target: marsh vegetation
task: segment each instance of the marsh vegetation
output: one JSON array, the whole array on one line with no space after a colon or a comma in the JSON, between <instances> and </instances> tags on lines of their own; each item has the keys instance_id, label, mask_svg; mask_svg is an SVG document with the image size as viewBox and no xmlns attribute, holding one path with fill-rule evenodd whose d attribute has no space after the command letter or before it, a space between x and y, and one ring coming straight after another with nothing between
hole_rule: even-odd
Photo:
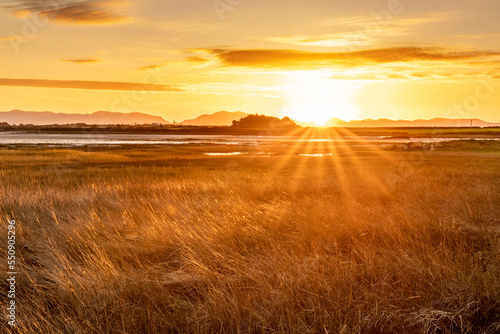
<instances>
[{"instance_id":1,"label":"marsh vegetation","mask_svg":"<svg viewBox=\"0 0 500 334\"><path fill-rule=\"evenodd\" d=\"M18 333L499 333L500 325L500 161L497 149L474 151L474 144L419 153L334 143L318 143L288 147L272 143L263 148L230 147L244 154L236 156L207 156L204 152L221 152L222 148L209 146L88 148L8 147L0 148L0 210L3 236L9 219L15 219L18 227ZM1 239L2 258L6 258L6 239ZM0 294L5 294L7 282L2 276Z\"/></svg>"}]
</instances>

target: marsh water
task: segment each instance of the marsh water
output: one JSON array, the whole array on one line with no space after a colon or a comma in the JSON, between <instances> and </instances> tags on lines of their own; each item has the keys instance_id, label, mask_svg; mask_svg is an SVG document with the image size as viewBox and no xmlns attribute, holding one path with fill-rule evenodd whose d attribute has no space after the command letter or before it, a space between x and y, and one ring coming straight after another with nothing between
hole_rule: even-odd
<instances>
[{"instance_id":1,"label":"marsh water","mask_svg":"<svg viewBox=\"0 0 500 334\"><path fill-rule=\"evenodd\" d=\"M8 132L0 133L0 145L39 145L72 146L99 145L184 145L192 144L205 145L258 145L259 143L278 142L286 143L295 142L352 142L357 143L361 142L382 144L386 143L433 142L438 142L461 139L473 139L471 138L395 138L388 136L352 136L329 138L306 138L295 136L262 136L240 135L189 135L181 134L177 135L169 134L98 134L93 133L85 134L65 134Z\"/></svg>"}]
</instances>

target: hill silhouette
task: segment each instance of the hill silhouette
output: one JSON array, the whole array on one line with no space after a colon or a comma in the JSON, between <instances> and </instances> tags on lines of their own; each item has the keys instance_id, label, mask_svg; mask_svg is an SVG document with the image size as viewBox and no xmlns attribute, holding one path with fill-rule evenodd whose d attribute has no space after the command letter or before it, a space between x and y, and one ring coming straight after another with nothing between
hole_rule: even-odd
<instances>
[{"instance_id":1,"label":"hill silhouette","mask_svg":"<svg viewBox=\"0 0 500 334\"><path fill-rule=\"evenodd\" d=\"M328 126L353 127L471 127L471 119L459 119L437 118L426 120L421 119L413 120L392 120L383 118L374 120L375 119L355 120L347 122L335 118L331 118L326 124ZM487 122L477 118L472 120L472 125L476 127L500 126L500 122Z\"/></svg>"},{"instance_id":2,"label":"hill silhouette","mask_svg":"<svg viewBox=\"0 0 500 334\"><path fill-rule=\"evenodd\" d=\"M126 113L102 111L95 112L91 114L57 113L48 111L40 112L16 110L11 110L13 111L0 112L0 122L6 122L10 124L28 124L39 125L62 124L73 124L77 123L96 124L147 124L152 123L167 124L171 123L161 117L138 112Z\"/></svg>"},{"instance_id":3,"label":"hill silhouette","mask_svg":"<svg viewBox=\"0 0 500 334\"><path fill-rule=\"evenodd\" d=\"M99 125L114 124L172 124L161 117L139 112L125 113L118 112L100 111L89 114L61 113L56 113L48 111L33 111L13 110L0 112L0 122L5 122L9 124L31 124L35 125L70 124L84 123L90 125L95 124ZM234 120L239 128L264 127L283 127L286 123L275 121L279 118L254 114L258 118L253 117L240 123L242 119L251 114L239 111L234 112L220 111L215 113L201 115L195 118L183 121L179 124L190 126L232 126ZM324 125L330 127L470 127L471 119L460 119L438 118L427 120L420 119L414 120L369 119L359 120L354 120L347 122L337 118L332 118ZM500 126L500 122L489 122L476 118L472 120L473 127L489 127ZM313 127L318 126L312 122L301 122L285 117L289 122L305 127Z\"/></svg>"},{"instance_id":4,"label":"hill silhouette","mask_svg":"<svg viewBox=\"0 0 500 334\"><path fill-rule=\"evenodd\" d=\"M243 112L239 111L233 112L224 111L220 111L212 114L204 114L197 117L193 119L186 120L180 123L183 125L188 125L223 126L227 126L231 125L233 120L240 119L250 114Z\"/></svg>"}]
</instances>

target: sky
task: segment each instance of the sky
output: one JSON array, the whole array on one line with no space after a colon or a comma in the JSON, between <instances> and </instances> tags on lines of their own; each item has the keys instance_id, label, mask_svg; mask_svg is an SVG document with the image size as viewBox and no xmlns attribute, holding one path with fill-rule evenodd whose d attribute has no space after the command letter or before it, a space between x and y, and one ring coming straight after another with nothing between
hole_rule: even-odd
<instances>
[{"instance_id":1,"label":"sky","mask_svg":"<svg viewBox=\"0 0 500 334\"><path fill-rule=\"evenodd\" d=\"M180 121L220 110L265 114L279 117L288 116L301 121L313 121L321 125L334 116L343 120L388 118L393 119L471 118L500 121L500 2L496 0L186 0L7 0L0 3L0 111L20 110L72 113L90 113L102 110L120 112L142 112L160 116L169 121Z\"/></svg>"}]
</instances>

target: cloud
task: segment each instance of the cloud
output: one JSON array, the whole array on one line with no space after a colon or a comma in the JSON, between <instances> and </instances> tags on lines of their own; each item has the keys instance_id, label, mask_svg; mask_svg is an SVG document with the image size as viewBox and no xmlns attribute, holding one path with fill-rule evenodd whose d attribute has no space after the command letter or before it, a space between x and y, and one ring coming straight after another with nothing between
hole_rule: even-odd
<instances>
[{"instance_id":1,"label":"cloud","mask_svg":"<svg viewBox=\"0 0 500 334\"><path fill-rule=\"evenodd\" d=\"M411 73L411 76L417 78L424 78L429 77L429 73L421 72L415 72Z\"/></svg>"},{"instance_id":2,"label":"cloud","mask_svg":"<svg viewBox=\"0 0 500 334\"><path fill-rule=\"evenodd\" d=\"M271 88L248 84L231 83L221 82L212 82L210 83L206 83L194 84L186 86L186 88L189 92L197 94L211 94L226 95L230 95L263 96L268 96L268 91L274 91L276 87Z\"/></svg>"},{"instance_id":3,"label":"cloud","mask_svg":"<svg viewBox=\"0 0 500 334\"><path fill-rule=\"evenodd\" d=\"M140 71L147 70L148 70L160 68L166 66L165 64L154 64L156 65L151 65L141 66L136 69Z\"/></svg>"},{"instance_id":4,"label":"cloud","mask_svg":"<svg viewBox=\"0 0 500 334\"><path fill-rule=\"evenodd\" d=\"M86 58L82 59L66 59L61 61L68 62L69 62L77 64L82 64L95 63L99 63L100 61L100 60L92 58Z\"/></svg>"},{"instance_id":5,"label":"cloud","mask_svg":"<svg viewBox=\"0 0 500 334\"><path fill-rule=\"evenodd\" d=\"M264 41L285 44L326 47L338 47L354 45L368 45L369 41L365 38L364 41L360 34L354 33L338 33L334 34L327 34L316 36L309 36L299 35L295 36L275 37L268 38L262 39Z\"/></svg>"},{"instance_id":6,"label":"cloud","mask_svg":"<svg viewBox=\"0 0 500 334\"><path fill-rule=\"evenodd\" d=\"M315 52L281 49L261 49L239 50L209 49L205 51L215 54L222 64L229 67L233 66L265 68L293 68L297 69L326 67L331 66L350 67L388 63L428 61L443 61L450 62L494 56L500 55L498 52L486 51L478 51L456 50L440 47L412 47L397 47L345 52Z\"/></svg>"},{"instance_id":7,"label":"cloud","mask_svg":"<svg viewBox=\"0 0 500 334\"><path fill-rule=\"evenodd\" d=\"M362 16L340 17L336 17L335 19L325 20L319 23L321 26L334 27L342 27L344 30L346 26L364 29L364 28L375 23L382 28L394 25L397 26L413 26L432 23L454 19L456 19L459 14L458 12L443 11L441 12L437 12L429 13L423 16L413 17L398 17L394 16L388 17L380 17L375 13L371 15Z\"/></svg>"},{"instance_id":8,"label":"cloud","mask_svg":"<svg viewBox=\"0 0 500 334\"><path fill-rule=\"evenodd\" d=\"M20 79L0 78L0 86L34 87L43 88L53 88L72 89L93 90L118 91L142 91L165 92L180 92L184 90L178 86L170 85L143 83L121 82L95 81L58 80L26 79Z\"/></svg>"},{"instance_id":9,"label":"cloud","mask_svg":"<svg viewBox=\"0 0 500 334\"><path fill-rule=\"evenodd\" d=\"M138 67L137 70L141 71L165 67L166 66L178 64L184 64L189 63L200 64L209 62L209 60L201 57L195 56L189 56L191 57L187 57L185 60L179 61L174 61L167 63L159 64L147 65Z\"/></svg>"},{"instance_id":10,"label":"cloud","mask_svg":"<svg viewBox=\"0 0 500 334\"><path fill-rule=\"evenodd\" d=\"M391 79L408 79L408 77L400 74L388 74L387 77Z\"/></svg>"},{"instance_id":11,"label":"cloud","mask_svg":"<svg viewBox=\"0 0 500 334\"><path fill-rule=\"evenodd\" d=\"M112 8L122 4L123 0L106 0L102 1L94 0L86 0L80 1L70 0L60 4L56 1L24 0L20 1L16 0L13 5L3 7L11 10L17 17L24 17L31 14L38 15L51 21L63 24L108 24L120 22L126 20L126 17L115 13Z\"/></svg>"},{"instance_id":12,"label":"cloud","mask_svg":"<svg viewBox=\"0 0 500 334\"><path fill-rule=\"evenodd\" d=\"M10 36L8 37L0 38L0 42L8 41L17 40L15 39L19 39L22 37L18 36Z\"/></svg>"},{"instance_id":13,"label":"cloud","mask_svg":"<svg viewBox=\"0 0 500 334\"><path fill-rule=\"evenodd\" d=\"M210 60L201 57L195 56L191 56L186 59L186 61L191 62L204 63L209 61Z\"/></svg>"},{"instance_id":14,"label":"cloud","mask_svg":"<svg viewBox=\"0 0 500 334\"><path fill-rule=\"evenodd\" d=\"M338 18L321 22L320 25L338 31L325 34L313 35L297 35L272 37L261 39L264 41L285 44L324 47L363 46L378 43L381 38L385 36L393 37L407 35L420 31L423 25L427 25L448 20L453 17L453 13L445 12L438 12L421 17L407 18L387 18L383 20L374 16L355 16L342 18Z\"/></svg>"}]
</instances>

